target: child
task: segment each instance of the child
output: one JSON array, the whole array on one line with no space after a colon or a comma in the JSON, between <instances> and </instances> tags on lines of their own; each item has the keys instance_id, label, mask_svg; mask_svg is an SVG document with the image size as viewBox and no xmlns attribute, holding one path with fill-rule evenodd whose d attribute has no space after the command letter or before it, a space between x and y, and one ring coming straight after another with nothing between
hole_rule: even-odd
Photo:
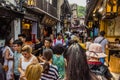
<instances>
[{"instance_id":1,"label":"child","mask_svg":"<svg viewBox=\"0 0 120 80\"><path fill-rule=\"evenodd\" d=\"M53 58L52 61L53 59L53 64L57 66L58 68L59 75L61 79L63 79L65 75L65 64L66 60L64 58L62 54L64 50L63 45L61 44L59 44L53 47L55 48L53 48L54 50L55 55L54 53Z\"/></svg>"},{"instance_id":2,"label":"child","mask_svg":"<svg viewBox=\"0 0 120 80\"><path fill-rule=\"evenodd\" d=\"M52 65L52 59L53 53L51 49L47 49L43 51L43 59L44 59L43 63L40 64L43 65L43 73L41 77L41 80L58 80L59 76L58 74L58 70L56 66Z\"/></svg>"}]
</instances>

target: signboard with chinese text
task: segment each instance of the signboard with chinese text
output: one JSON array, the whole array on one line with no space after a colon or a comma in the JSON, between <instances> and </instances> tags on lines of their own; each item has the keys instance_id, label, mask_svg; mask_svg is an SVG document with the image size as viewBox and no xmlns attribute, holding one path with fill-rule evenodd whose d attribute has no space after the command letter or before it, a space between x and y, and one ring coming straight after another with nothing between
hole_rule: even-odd
<instances>
[{"instance_id":1,"label":"signboard with chinese text","mask_svg":"<svg viewBox=\"0 0 120 80\"><path fill-rule=\"evenodd\" d=\"M50 17L45 15L41 23L45 25L51 26L55 25L57 21L54 19Z\"/></svg>"}]
</instances>

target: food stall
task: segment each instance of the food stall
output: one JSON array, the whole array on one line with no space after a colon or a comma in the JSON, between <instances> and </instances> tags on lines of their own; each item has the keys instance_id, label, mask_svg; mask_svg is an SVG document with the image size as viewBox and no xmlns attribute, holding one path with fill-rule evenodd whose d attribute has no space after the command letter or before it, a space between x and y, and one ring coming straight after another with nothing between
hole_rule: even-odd
<instances>
[{"instance_id":1,"label":"food stall","mask_svg":"<svg viewBox=\"0 0 120 80\"><path fill-rule=\"evenodd\" d=\"M109 51L108 56L108 61L109 67L111 72L120 73L120 44L115 44L117 43L113 42L109 44L109 46L108 53Z\"/></svg>"}]
</instances>

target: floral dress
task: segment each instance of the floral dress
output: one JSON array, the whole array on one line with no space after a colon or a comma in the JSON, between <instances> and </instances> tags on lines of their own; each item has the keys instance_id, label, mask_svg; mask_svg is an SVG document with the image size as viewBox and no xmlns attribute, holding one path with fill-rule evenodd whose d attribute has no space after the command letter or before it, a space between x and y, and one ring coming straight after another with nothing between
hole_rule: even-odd
<instances>
[{"instance_id":1,"label":"floral dress","mask_svg":"<svg viewBox=\"0 0 120 80\"><path fill-rule=\"evenodd\" d=\"M53 65L56 65L58 67L59 77L59 78L63 79L65 75L65 63L63 55L57 56L58 55L53 55Z\"/></svg>"}]
</instances>

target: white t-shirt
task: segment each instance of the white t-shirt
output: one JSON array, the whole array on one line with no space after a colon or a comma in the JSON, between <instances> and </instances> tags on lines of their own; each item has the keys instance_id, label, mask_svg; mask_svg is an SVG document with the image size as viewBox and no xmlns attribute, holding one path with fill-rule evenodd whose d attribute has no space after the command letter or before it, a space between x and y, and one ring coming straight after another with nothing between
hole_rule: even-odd
<instances>
[{"instance_id":1,"label":"white t-shirt","mask_svg":"<svg viewBox=\"0 0 120 80\"><path fill-rule=\"evenodd\" d=\"M59 39L55 39L53 42L53 46L58 45L56 44L60 44L64 45L64 40L63 39L57 40Z\"/></svg>"},{"instance_id":2,"label":"white t-shirt","mask_svg":"<svg viewBox=\"0 0 120 80\"><path fill-rule=\"evenodd\" d=\"M101 36L96 38L95 37L94 43L99 43L101 41L102 40L101 44L102 48L102 51L105 52L105 48L108 43L108 40L107 39L103 37ZM102 38L103 39L104 38L104 39L103 41Z\"/></svg>"}]
</instances>

